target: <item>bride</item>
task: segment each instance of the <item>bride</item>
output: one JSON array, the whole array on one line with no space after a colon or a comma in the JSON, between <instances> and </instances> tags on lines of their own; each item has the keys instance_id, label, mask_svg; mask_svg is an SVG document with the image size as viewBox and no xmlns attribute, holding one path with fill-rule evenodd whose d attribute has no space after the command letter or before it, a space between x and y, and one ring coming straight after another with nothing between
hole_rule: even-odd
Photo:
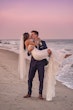
<instances>
[{"instance_id":1,"label":"bride","mask_svg":"<svg viewBox=\"0 0 73 110\"><path fill-rule=\"evenodd\" d=\"M52 48L51 50L49 49L39 50L36 48L40 42L40 41L39 37L34 43L33 40L28 33L23 34L26 36L22 37L24 36L21 37L20 45L20 49L19 64L19 68L20 78L23 79L23 77L25 77L27 72L25 71L27 71L27 67L26 64L27 66L27 61L25 60L29 60L30 62L30 57L28 57L27 52L29 51L32 56L33 56L35 60L41 60L47 58L49 57L47 56L50 56L49 60L49 64L47 66L47 78L46 93L46 100L48 101L52 100L52 99L55 95L55 88L56 80L55 78L58 72L59 68L62 63L63 59L71 55L72 54L67 54L66 56L66 53L63 53L59 51L54 51ZM25 70L24 68L25 66ZM24 76L23 75L24 73Z\"/></svg>"}]
</instances>

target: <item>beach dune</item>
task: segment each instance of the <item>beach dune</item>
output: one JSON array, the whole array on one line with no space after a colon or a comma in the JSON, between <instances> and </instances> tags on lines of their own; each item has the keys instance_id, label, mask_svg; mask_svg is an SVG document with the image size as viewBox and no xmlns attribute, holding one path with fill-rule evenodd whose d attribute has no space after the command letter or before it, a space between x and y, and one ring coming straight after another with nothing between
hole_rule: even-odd
<instances>
[{"instance_id":1,"label":"beach dune","mask_svg":"<svg viewBox=\"0 0 73 110\"><path fill-rule=\"evenodd\" d=\"M24 80L20 80L19 78L18 69L18 54L16 54L16 53L5 50L0 49L0 110L30 110L28 109L33 110L73 110L73 90L66 87L59 82L57 80L56 89L56 96L53 100L49 102L44 99L45 100L40 100L36 97L38 97L38 88L39 82L38 83L37 73L36 75L35 79L34 77L33 88L33 92L32 97L28 99L24 99L23 96L26 95L27 91L27 81L25 82ZM43 95L45 99L45 95L43 93Z\"/></svg>"}]
</instances>

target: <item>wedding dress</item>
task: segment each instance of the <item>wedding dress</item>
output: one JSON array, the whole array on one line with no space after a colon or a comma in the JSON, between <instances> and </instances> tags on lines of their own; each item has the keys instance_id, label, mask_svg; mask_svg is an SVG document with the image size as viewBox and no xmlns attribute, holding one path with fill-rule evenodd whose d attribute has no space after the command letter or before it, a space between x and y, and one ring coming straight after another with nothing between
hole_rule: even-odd
<instances>
[{"instance_id":1,"label":"wedding dress","mask_svg":"<svg viewBox=\"0 0 73 110\"><path fill-rule=\"evenodd\" d=\"M63 60L66 53L58 51L53 51L55 50L51 49L52 53L49 59L49 64L47 66L47 84L45 85L46 87L46 99L47 101L51 101L52 99L55 95L55 90L56 78L55 78L58 72L59 68L62 63ZM27 54L27 50L26 52L23 47L25 47L22 45L25 45L21 42L23 42L23 40L22 38L20 44L20 48L19 63L19 67L20 79L22 79L26 80L26 77L29 69L29 65L28 65L27 61L29 61L29 64L31 59ZM41 50L36 49L38 48L34 48L31 53L31 55L35 58L33 59L40 60L41 60L48 57L48 54L47 49Z\"/></svg>"},{"instance_id":2,"label":"wedding dress","mask_svg":"<svg viewBox=\"0 0 73 110\"><path fill-rule=\"evenodd\" d=\"M49 55L47 51L48 51L48 49L40 50L38 50L35 46L34 48L31 52L31 54L35 60L42 60L48 57ZM31 45L29 45L28 48L31 48Z\"/></svg>"},{"instance_id":3,"label":"wedding dress","mask_svg":"<svg viewBox=\"0 0 73 110\"><path fill-rule=\"evenodd\" d=\"M49 63L47 67L47 77L46 75L47 79L47 85L45 85L46 87L46 99L47 101L51 101L54 96L55 98L55 90L56 78L55 78L58 72L59 68L62 63L63 60L66 53L65 53L62 51L55 51L52 49L51 48L52 54L49 59ZM31 53L34 58L34 59L39 60L41 60L48 57L48 53L47 50L49 49L45 49L41 51L35 48L34 48Z\"/></svg>"}]
</instances>

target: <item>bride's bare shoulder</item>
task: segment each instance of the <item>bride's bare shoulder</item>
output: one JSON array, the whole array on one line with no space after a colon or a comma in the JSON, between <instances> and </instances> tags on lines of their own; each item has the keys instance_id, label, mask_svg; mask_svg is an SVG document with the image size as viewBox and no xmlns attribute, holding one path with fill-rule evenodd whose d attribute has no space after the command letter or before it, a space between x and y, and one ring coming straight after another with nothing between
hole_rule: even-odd
<instances>
[{"instance_id":1,"label":"bride's bare shoulder","mask_svg":"<svg viewBox=\"0 0 73 110\"><path fill-rule=\"evenodd\" d=\"M28 38L25 42L25 44L27 47L30 43L30 40Z\"/></svg>"},{"instance_id":2,"label":"bride's bare shoulder","mask_svg":"<svg viewBox=\"0 0 73 110\"><path fill-rule=\"evenodd\" d=\"M34 45L35 47L35 41L34 43L32 39L28 39L27 41L26 39L25 45L28 45L26 46L30 45Z\"/></svg>"}]
</instances>

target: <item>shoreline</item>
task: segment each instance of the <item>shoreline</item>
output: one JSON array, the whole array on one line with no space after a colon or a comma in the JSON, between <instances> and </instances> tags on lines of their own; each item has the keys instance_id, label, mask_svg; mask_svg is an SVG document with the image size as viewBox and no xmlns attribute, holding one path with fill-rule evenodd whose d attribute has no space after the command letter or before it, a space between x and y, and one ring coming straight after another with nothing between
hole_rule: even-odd
<instances>
[{"instance_id":1,"label":"shoreline","mask_svg":"<svg viewBox=\"0 0 73 110\"><path fill-rule=\"evenodd\" d=\"M8 51L9 52L19 55L19 52L17 52L13 50L9 50L4 48L0 48L0 50ZM66 87L72 90L73 90L73 88L71 88L71 87L64 84L64 83L66 83L61 81L56 78L56 81L59 82Z\"/></svg>"},{"instance_id":2,"label":"shoreline","mask_svg":"<svg viewBox=\"0 0 73 110\"><path fill-rule=\"evenodd\" d=\"M38 80L36 76L33 83L33 91L32 98L26 99L23 98L24 94L25 96L27 92L27 83L24 83L26 82L20 80L19 78L18 69L17 70L18 66L18 54L12 51L1 49L0 50L0 110L30 110L28 109L33 110L45 110L46 107L46 110L54 110L52 109L57 110L73 110L73 90L68 88L64 85L61 82L57 81L56 88L56 96L53 100L49 102L45 100L44 101L40 100L36 97L38 97L38 83L37 85ZM44 97L44 94L43 95Z\"/></svg>"}]
</instances>

